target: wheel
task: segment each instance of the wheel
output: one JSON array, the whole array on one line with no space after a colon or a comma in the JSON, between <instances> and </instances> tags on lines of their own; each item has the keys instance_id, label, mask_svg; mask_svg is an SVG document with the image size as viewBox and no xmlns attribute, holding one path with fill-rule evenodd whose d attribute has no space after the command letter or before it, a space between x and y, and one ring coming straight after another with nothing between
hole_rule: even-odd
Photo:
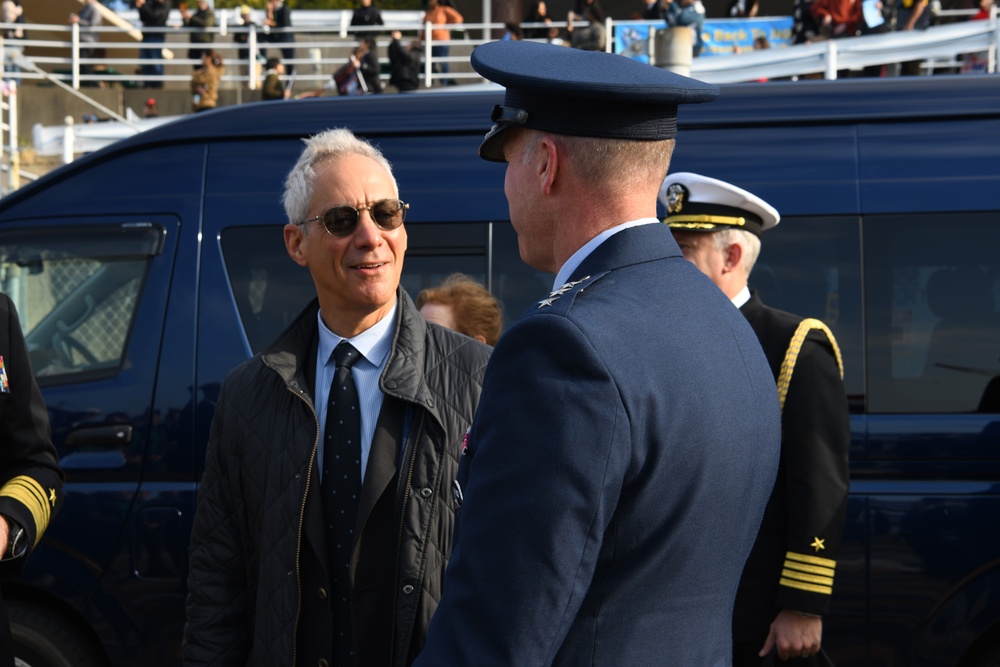
<instances>
[{"instance_id":1,"label":"wheel","mask_svg":"<svg viewBox=\"0 0 1000 667\"><path fill-rule=\"evenodd\" d=\"M88 641L75 629L63 620L40 607L9 601L7 607L15 650L15 667L100 667L103 662L97 658Z\"/></svg>"}]
</instances>

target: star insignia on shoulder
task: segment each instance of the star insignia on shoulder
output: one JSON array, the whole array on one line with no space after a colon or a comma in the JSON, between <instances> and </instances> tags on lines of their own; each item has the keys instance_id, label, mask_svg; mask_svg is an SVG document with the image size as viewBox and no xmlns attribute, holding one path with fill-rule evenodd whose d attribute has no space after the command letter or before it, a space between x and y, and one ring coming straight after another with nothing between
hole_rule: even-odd
<instances>
[{"instance_id":1,"label":"star insignia on shoulder","mask_svg":"<svg viewBox=\"0 0 1000 667\"><path fill-rule=\"evenodd\" d=\"M824 544L825 540L818 537L814 537L814 541L808 546L812 546L817 553L821 550L826 549Z\"/></svg>"},{"instance_id":2,"label":"star insignia on shoulder","mask_svg":"<svg viewBox=\"0 0 1000 667\"><path fill-rule=\"evenodd\" d=\"M54 488L50 488L49 491L49 501L53 508L54 507L56 503L56 492Z\"/></svg>"},{"instance_id":3,"label":"star insignia on shoulder","mask_svg":"<svg viewBox=\"0 0 1000 667\"><path fill-rule=\"evenodd\" d=\"M553 304L558 298L571 290L576 286L590 279L589 275L581 279L576 281L567 282L560 287L550 292L547 298L538 302L538 308L542 308L548 306L552 306Z\"/></svg>"}]
</instances>

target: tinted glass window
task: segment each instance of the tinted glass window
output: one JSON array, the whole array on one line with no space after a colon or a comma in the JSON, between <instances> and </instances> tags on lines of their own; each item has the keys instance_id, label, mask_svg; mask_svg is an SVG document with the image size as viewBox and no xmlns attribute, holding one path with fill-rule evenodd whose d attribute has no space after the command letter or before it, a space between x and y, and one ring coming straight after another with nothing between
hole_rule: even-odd
<instances>
[{"instance_id":1,"label":"tinted glass window","mask_svg":"<svg viewBox=\"0 0 1000 667\"><path fill-rule=\"evenodd\" d=\"M763 235L761 254L750 276L750 288L758 291L764 304L802 316L819 319L830 327L841 350L845 368L845 385L853 407L860 410L864 394L864 374L862 340L862 318L859 220L851 217L803 218L782 218L777 227Z\"/></svg>"},{"instance_id":2,"label":"tinted glass window","mask_svg":"<svg viewBox=\"0 0 1000 667\"><path fill-rule=\"evenodd\" d=\"M1000 261L995 250L1000 242L1000 217L996 214L966 214L946 216L936 215L867 217L864 222L869 385L869 411L881 413L946 412L1000 412Z\"/></svg>"},{"instance_id":3,"label":"tinted glass window","mask_svg":"<svg viewBox=\"0 0 1000 667\"><path fill-rule=\"evenodd\" d=\"M527 307L551 291L551 274L537 272L524 265L518 255L516 235L508 222L492 223L407 223L408 246L401 283L415 301L421 289L438 285L451 273L461 272L486 285L501 302L507 326L518 318ZM232 290L251 349L257 353L278 335L315 295L315 289L307 271L289 259L282 242L280 225L225 229L221 236L221 245ZM489 247L493 247L492 262L489 255Z\"/></svg>"},{"instance_id":4,"label":"tinted glass window","mask_svg":"<svg viewBox=\"0 0 1000 667\"><path fill-rule=\"evenodd\" d=\"M133 227L116 227L84 232L53 230L45 234L16 232L0 235L0 289L10 296L18 309L35 373L41 386L106 377L116 374L122 364L149 258L160 251L163 229L141 224Z\"/></svg>"},{"instance_id":5,"label":"tinted glass window","mask_svg":"<svg viewBox=\"0 0 1000 667\"><path fill-rule=\"evenodd\" d=\"M553 288L554 274L535 270L524 264L519 255L516 233L510 223L495 223L493 227L492 246L492 293L502 302L505 328L518 320L526 309L545 297Z\"/></svg>"}]
</instances>

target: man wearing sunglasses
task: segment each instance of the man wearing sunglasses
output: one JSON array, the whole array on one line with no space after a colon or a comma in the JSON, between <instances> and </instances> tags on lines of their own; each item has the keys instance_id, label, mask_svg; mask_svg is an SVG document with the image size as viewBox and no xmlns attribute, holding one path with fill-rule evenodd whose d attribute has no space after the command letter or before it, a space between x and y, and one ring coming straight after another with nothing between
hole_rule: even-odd
<instances>
[{"instance_id":1,"label":"man wearing sunglasses","mask_svg":"<svg viewBox=\"0 0 1000 667\"><path fill-rule=\"evenodd\" d=\"M453 487L465 435L477 405L490 348L470 338L425 322L399 283L408 240L404 222L408 206L401 200L389 163L376 148L341 128L313 136L286 181L284 242L291 259L310 271L318 297L267 349L233 371L224 382L215 413L193 531L184 658L186 665L376 665L407 666L424 643L428 622L442 594L443 572L451 551L454 522Z\"/></svg>"}]
</instances>

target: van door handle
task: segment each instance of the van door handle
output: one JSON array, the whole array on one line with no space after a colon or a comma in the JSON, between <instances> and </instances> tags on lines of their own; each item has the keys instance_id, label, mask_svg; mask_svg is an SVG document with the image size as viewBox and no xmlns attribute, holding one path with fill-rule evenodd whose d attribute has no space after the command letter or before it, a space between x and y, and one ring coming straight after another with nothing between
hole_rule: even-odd
<instances>
[{"instance_id":1,"label":"van door handle","mask_svg":"<svg viewBox=\"0 0 1000 667\"><path fill-rule=\"evenodd\" d=\"M116 424L108 426L89 427L76 430L68 435L64 443L65 447L94 447L101 446L119 449L131 442L133 429L131 425L121 424Z\"/></svg>"}]
</instances>

